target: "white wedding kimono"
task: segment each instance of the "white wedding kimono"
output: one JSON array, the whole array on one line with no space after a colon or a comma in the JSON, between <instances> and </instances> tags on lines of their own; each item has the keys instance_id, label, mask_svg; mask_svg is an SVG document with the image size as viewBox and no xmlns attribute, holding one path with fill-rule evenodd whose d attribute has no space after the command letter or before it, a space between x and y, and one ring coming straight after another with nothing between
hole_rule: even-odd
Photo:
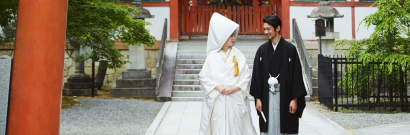
<instances>
[{"instance_id":1,"label":"white wedding kimono","mask_svg":"<svg viewBox=\"0 0 410 135\"><path fill-rule=\"evenodd\" d=\"M248 97L251 75L245 57L237 48L233 47L225 63L222 58L227 56L220 49L229 37L231 33L235 32L235 38L237 35L237 28L240 26L220 15L216 13L211 17L210 30L208 37L207 52L208 55L201 71L199 74L199 80L203 90L205 98L203 102L203 107L199 135L257 135L252 124L250 107ZM218 84L226 88L237 86L241 89L229 95L223 95L214 89ZM235 55L238 63L239 75L234 77L234 70L235 68L233 60L233 56ZM218 20L215 24L225 24L230 23L230 26L224 26L220 29L216 29L214 20L217 16ZM225 34L226 38L221 40L221 34ZM218 32L211 33L211 30L218 30ZM230 29L226 27L233 27Z\"/></svg>"}]
</instances>

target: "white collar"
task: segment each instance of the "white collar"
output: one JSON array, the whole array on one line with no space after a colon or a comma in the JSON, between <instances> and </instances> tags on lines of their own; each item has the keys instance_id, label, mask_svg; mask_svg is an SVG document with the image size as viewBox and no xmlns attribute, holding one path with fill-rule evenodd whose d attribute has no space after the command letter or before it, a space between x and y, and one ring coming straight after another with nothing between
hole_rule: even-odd
<instances>
[{"instance_id":1,"label":"white collar","mask_svg":"<svg viewBox=\"0 0 410 135\"><path fill-rule=\"evenodd\" d=\"M276 44L275 45L272 41L273 50L274 49L275 51L278 44L281 39L282 38L280 38ZM281 35L279 36L281 37Z\"/></svg>"}]
</instances>

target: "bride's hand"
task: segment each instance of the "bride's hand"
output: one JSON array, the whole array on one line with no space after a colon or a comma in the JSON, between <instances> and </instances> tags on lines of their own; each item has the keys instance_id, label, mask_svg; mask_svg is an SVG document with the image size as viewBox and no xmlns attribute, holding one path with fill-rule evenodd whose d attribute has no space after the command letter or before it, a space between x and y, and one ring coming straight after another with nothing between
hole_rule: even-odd
<instances>
[{"instance_id":1,"label":"bride's hand","mask_svg":"<svg viewBox=\"0 0 410 135\"><path fill-rule=\"evenodd\" d=\"M224 96L225 95L229 95L239 90L240 90L240 88L236 86L235 86L228 88L223 91Z\"/></svg>"},{"instance_id":2,"label":"bride's hand","mask_svg":"<svg viewBox=\"0 0 410 135\"><path fill-rule=\"evenodd\" d=\"M225 89L226 90L223 86L219 85L214 88L214 89L218 91L219 93L224 94Z\"/></svg>"}]
</instances>

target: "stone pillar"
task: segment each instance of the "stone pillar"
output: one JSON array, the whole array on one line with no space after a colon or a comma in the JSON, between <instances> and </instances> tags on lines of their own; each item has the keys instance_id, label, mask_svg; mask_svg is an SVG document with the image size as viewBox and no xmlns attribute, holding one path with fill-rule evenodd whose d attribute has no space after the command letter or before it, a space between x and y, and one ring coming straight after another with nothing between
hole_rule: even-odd
<instances>
[{"instance_id":1,"label":"stone pillar","mask_svg":"<svg viewBox=\"0 0 410 135\"><path fill-rule=\"evenodd\" d=\"M136 45L129 45L129 61L132 62L127 64L127 69L130 70L146 70L145 57L145 50L143 45L140 46Z\"/></svg>"},{"instance_id":2,"label":"stone pillar","mask_svg":"<svg viewBox=\"0 0 410 135\"><path fill-rule=\"evenodd\" d=\"M55 135L59 134L61 107L61 91L63 79L64 59L64 51L66 40L66 28L67 20L68 0L43 0L39 1L27 0L19 0L18 7L17 24L14 55L13 60L10 96L9 108L8 112L7 131L7 135Z\"/></svg>"},{"instance_id":3,"label":"stone pillar","mask_svg":"<svg viewBox=\"0 0 410 135\"><path fill-rule=\"evenodd\" d=\"M9 97L10 79L11 69L11 65L12 61L11 57L5 56L1 56L0 59L0 134L4 135L5 134L7 118L8 105Z\"/></svg>"},{"instance_id":4,"label":"stone pillar","mask_svg":"<svg viewBox=\"0 0 410 135\"><path fill-rule=\"evenodd\" d=\"M331 56L335 55L335 50L333 46L332 48L332 45L335 41L335 39L339 39L339 32L330 32L326 31L326 36L322 36L321 39L322 51L322 55L325 56ZM311 33L313 34L313 38L317 40L318 48L318 49L320 48L319 41L319 37L317 37L316 38L315 33ZM319 54L319 49L318 52Z\"/></svg>"},{"instance_id":5,"label":"stone pillar","mask_svg":"<svg viewBox=\"0 0 410 135\"><path fill-rule=\"evenodd\" d=\"M321 40L322 48L322 54L325 56L331 56L335 55L335 51L333 47L332 48L332 44L335 42L335 38L330 36L325 36L327 37L322 37L322 42ZM332 34L334 33L329 33L329 35ZM319 44L319 41L318 42Z\"/></svg>"},{"instance_id":6,"label":"stone pillar","mask_svg":"<svg viewBox=\"0 0 410 135\"><path fill-rule=\"evenodd\" d=\"M147 70L145 64L144 45L139 46L137 45L130 45L129 48L129 61L132 62L127 65L127 70L122 72L122 77L118 78L116 81L116 86L112 88L111 87L110 96L115 97L154 97L156 96L155 91L155 85L156 80L155 78L151 78L151 70Z\"/></svg>"}]
</instances>

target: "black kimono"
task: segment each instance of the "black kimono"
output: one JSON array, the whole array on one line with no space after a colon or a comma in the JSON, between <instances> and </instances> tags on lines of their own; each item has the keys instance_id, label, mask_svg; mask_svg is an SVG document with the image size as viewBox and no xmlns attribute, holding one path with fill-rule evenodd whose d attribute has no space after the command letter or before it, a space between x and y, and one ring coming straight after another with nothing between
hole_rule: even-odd
<instances>
[{"instance_id":1,"label":"black kimono","mask_svg":"<svg viewBox=\"0 0 410 135\"><path fill-rule=\"evenodd\" d=\"M307 95L302 76L302 70L298 54L295 46L281 37L281 38L274 52L272 44L270 40L259 47L255 56L250 90L250 94L256 98L260 99L262 103L262 110L267 120L266 124L258 110L259 120L260 132L267 132L268 128L269 108L269 86L268 81L269 77L269 73L275 77L280 73L280 77L278 79L280 86L280 125L281 133L286 133L293 134L298 133L299 125L299 118L301 118L303 111L306 105L304 96ZM297 98L297 109L295 114L291 114L289 111L289 106L292 99Z\"/></svg>"}]
</instances>

